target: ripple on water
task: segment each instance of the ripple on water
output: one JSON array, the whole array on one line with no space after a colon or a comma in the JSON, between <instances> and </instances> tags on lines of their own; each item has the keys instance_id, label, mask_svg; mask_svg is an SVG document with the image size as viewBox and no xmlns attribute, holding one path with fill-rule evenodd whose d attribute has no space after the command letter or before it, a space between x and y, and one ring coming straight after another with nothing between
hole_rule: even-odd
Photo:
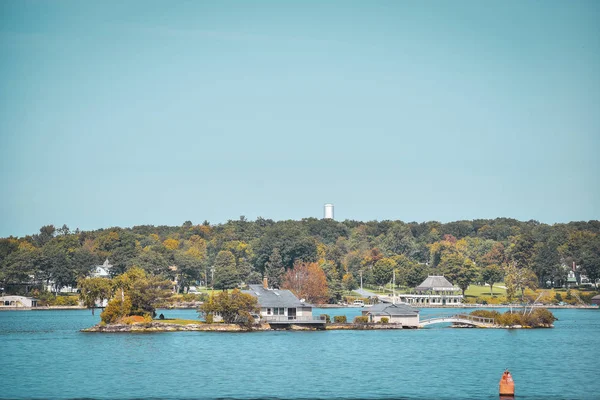
<instances>
[{"instance_id":1,"label":"ripple on water","mask_svg":"<svg viewBox=\"0 0 600 400\"><path fill-rule=\"evenodd\" d=\"M600 328L600 312L596 310L555 310L559 320L553 330L428 329L393 331L266 332L250 333L184 332L146 334L85 334L78 331L97 322L98 316L82 310L76 311L17 312L0 313L0 358L5 366L0 373L0 398L80 398L99 399L134 398L201 399L448 399L497 399L498 382L503 368L510 368L515 377L518 399L593 399L600 389L596 374L600 351L594 342ZM163 310L167 317L196 318L194 310ZM357 309L316 310L327 314L358 313Z\"/></svg>"}]
</instances>

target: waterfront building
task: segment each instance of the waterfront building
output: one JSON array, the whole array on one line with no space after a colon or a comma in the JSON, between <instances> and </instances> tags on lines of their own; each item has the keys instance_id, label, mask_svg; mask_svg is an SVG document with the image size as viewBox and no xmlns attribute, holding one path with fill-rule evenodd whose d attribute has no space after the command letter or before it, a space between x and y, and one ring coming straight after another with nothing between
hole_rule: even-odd
<instances>
[{"instance_id":1,"label":"waterfront building","mask_svg":"<svg viewBox=\"0 0 600 400\"><path fill-rule=\"evenodd\" d=\"M0 307L11 308L20 308L24 307L29 308L37 307L37 299L23 296L10 295L6 296L0 296Z\"/></svg>"},{"instance_id":2,"label":"waterfront building","mask_svg":"<svg viewBox=\"0 0 600 400\"><path fill-rule=\"evenodd\" d=\"M299 299L289 290L284 290L273 288L269 288L267 278L264 278L263 284L248 285L250 289L244 292L257 298L260 309L260 317L261 321L271 324L282 324L286 325L293 324L321 324L326 322L312 316L312 312L313 306L303 300Z\"/></svg>"},{"instance_id":3,"label":"waterfront building","mask_svg":"<svg viewBox=\"0 0 600 400\"><path fill-rule=\"evenodd\" d=\"M406 304L399 304L379 303L362 310L362 315L369 317L369 322L374 323L380 322L383 317L388 318L388 322L393 323L401 323L403 327L411 327L415 328L419 326L419 311Z\"/></svg>"},{"instance_id":4,"label":"waterfront building","mask_svg":"<svg viewBox=\"0 0 600 400\"><path fill-rule=\"evenodd\" d=\"M428 276L421 284L414 289L413 293L407 294L401 294L397 295L400 301L408 304L425 305L461 305L464 297L460 294L461 289L455 286L443 276Z\"/></svg>"}]
</instances>

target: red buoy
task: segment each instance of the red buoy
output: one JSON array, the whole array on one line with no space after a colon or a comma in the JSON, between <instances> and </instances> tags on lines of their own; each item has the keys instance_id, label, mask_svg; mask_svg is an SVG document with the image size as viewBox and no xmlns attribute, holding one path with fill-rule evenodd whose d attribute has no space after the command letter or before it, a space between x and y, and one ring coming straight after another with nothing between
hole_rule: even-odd
<instances>
[{"instance_id":1,"label":"red buoy","mask_svg":"<svg viewBox=\"0 0 600 400\"><path fill-rule=\"evenodd\" d=\"M512 376L508 370L505 370L503 374L499 383L499 394L502 396L514 396L515 386Z\"/></svg>"}]
</instances>

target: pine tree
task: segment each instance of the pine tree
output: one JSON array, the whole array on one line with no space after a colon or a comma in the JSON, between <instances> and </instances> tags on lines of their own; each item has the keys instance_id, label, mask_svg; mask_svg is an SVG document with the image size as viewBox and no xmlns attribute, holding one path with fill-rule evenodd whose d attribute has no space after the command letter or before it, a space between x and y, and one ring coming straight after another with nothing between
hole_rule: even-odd
<instances>
[{"instance_id":1,"label":"pine tree","mask_svg":"<svg viewBox=\"0 0 600 400\"><path fill-rule=\"evenodd\" d=\"M278 248L274 248L270 256L268 261L265 265L265 277L267 277L269 285L275 288L279 288L281 284L284 272L283 261Z\"/></svg>"}]
</instances>

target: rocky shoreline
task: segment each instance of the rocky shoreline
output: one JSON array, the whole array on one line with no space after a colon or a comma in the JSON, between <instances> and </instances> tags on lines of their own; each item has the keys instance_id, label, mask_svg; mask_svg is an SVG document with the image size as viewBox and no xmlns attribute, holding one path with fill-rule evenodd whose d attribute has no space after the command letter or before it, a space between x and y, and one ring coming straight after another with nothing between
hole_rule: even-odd
<instances>
[{"instance_id":1,"label":"rocky shoreline","mask_svg":"<svg viewBox=\"0 0 600 400\"><path fill-rule=\"evenodd\" d=\"M120 333L138 333L161 332L190 331L223 332L273 331L278 330L306 331L327 330L378 330L411 329L398 323L382 324L356 324L352 323L340 324L335 323L327 324L321 327L291 324L283 328L279 328L273 327L267 323L258 325L249 330L237 324L227 324L221 323L207 324L203 323L193 324L176 324L165 322L153 322L148 323L126 324L99 324L92 327L81 330L81 332Z\"/></svg>"},{"instance_id":2,"label":"rocky shoreline","mask_svg":"<svg viewBox=\"0 0 600 400\"><path fill-rule=\"evenodd\" d=\"M337 330L387 330L410 329L420 329L422 328L405 327L398 323L379 324L379 323L358 324L354 323L330 323L321 327L297 325L291 324L285 327L273 327L267 323L257 325L249 329L236 324L228 324L220 323L208 324L199 322L198 324L176 324L165 322L153 322L146 323L126 324L99 324L92 327L80 330L81 332L92 333L90 332L105 333L141 333L164 332L189 331L220 332L252 332L281 330L298 331ZM546 324L534 327L518 325L507 326L477 327L471 325L461 324L457 324L449 327L459 329L459 328L492 329L543 329L554 328L554 324Z\"/></svg>"}]
</instances>

